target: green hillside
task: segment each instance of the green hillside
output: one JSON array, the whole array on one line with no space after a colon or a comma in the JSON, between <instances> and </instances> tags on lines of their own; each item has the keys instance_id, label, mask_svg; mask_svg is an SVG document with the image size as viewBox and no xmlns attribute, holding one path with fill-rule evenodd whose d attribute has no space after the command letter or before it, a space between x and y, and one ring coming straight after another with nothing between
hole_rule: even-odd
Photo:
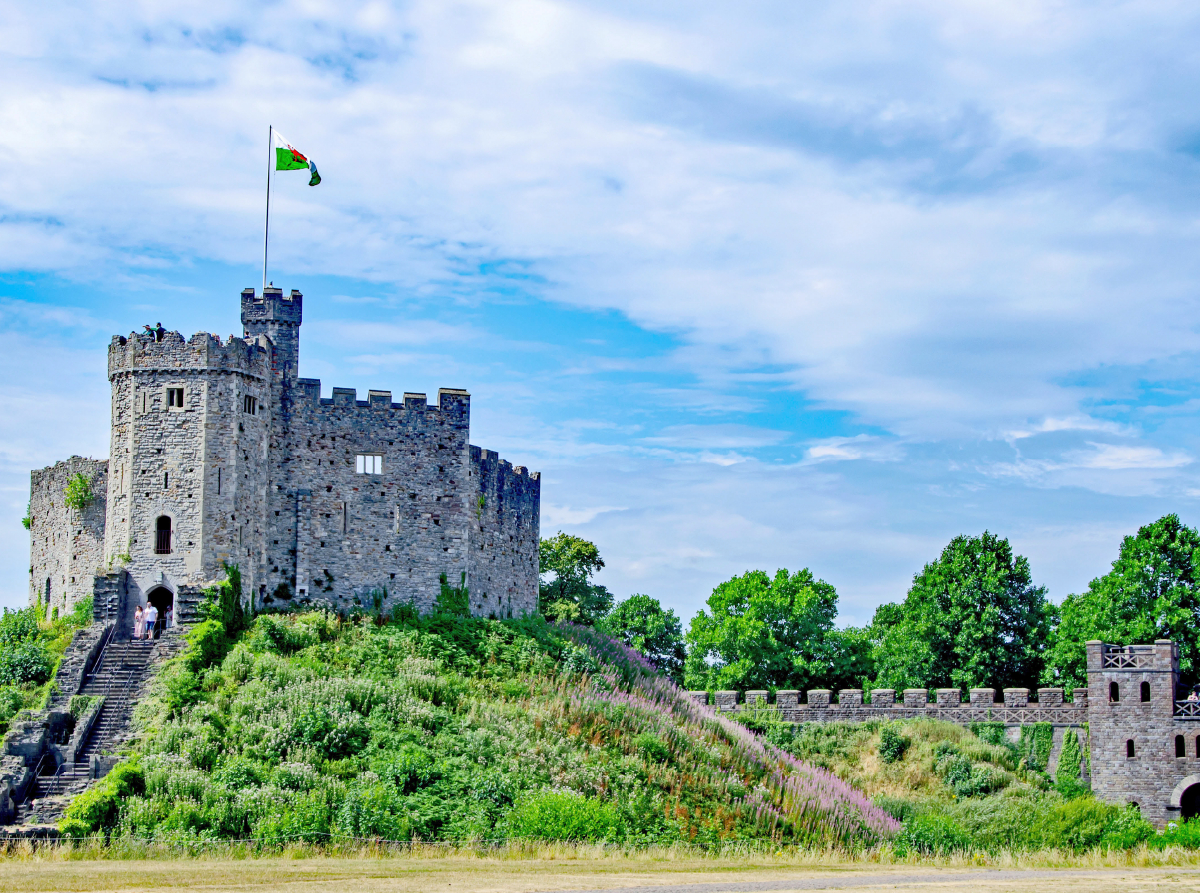
<instances>
[{"instance_id":1,"label":"green hillside","mask_svg":"<svg viewBox=\"0 0 1200 893\"><path fill-rule=\"evenodd\" d=\"M549 625L539 618L502 621L471 618L451 612L343 619L324 611L243 618L227 583L205 622L189 634L190 648L158 675L152 697L140 706L141 738L129 759L71 805L62 829L69 835L95 833L173 839L204 837L324 840L348 837L463 841L524 838L601 840L634 844L768 840L813 844L867 845L895 835L899 823L829 771L812 767L688 699L635 652L588 628Z\"/></svg>"}]
</instances>

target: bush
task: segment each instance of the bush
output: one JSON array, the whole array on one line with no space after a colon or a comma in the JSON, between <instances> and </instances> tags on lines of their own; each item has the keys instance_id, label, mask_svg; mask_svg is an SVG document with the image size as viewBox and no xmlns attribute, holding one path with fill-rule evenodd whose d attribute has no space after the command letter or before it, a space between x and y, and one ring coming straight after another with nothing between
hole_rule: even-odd
<instances>
[{"instance_id":1,"label":"bush","mask_svg":"<svg viewBox=\"0 0 1200 893\"><path fill-rule=\"evenodd\" d=\"M1148 838L1150 845L1155 848L1160 848L1168 846L1176 846L1190 848L1200 848L1200 818L1193 818L1178 823L1174 822L1169 823L1163 833L1159 835L1153 835Z\"/></svg>"},{"instance_id":2,"label":"bush","mask_svg":"<svg viewBox=\"0 0 1200 893\"><path fill-rule=\"evenodd\" d=\"M649 731L637 736L634 743L639 753L646 759L653 762L666 762L670 756L670 752L666 744L657 736Z\"/></svg>"},{"instance_id":3,"label":"bush","mask_svg":"<svg viewBox=\"0 0 1200 893\"><path fill-rule=\"evenodd\" d=\"M1101 845L1105 833L1118 817L1119 808L1089 798L1069 801L1053 809L1045 819L1044 841L1045 846L1078 852Z\"/></svg>"},{"instance_id":4,"label":"bush","mask_svg":"<svg viewBox=\"0 0 1200 893\"><path fill-rule=\"evenodd\" d=\"M101 780L74 798L66 810L58 827L65 837L79 837L114 827L118 821L120 804L127 798L145 793L145 781L141 768L136 762L128 761L118 764Z\"/></svg>"},{"instance_id":5,"label":"bush","mask_svg":"<svg viewBox=\"0 0 1200 893\"><path fill-rule=\"evenodd\" d=\"M935 813L920 814L906 822L894 843L894 850L897 856L904 857L912 853L927 855L944 855L967 850L970 845L970 838L966 831L949 816Z\"/></svg>"},{"instance_id":6,"label":"bush","mask_svg":"<svg viewBox=\"0 0 1200 893\"><path fill-rule=\"evenodd\" d=\"M535 839L593 841L615 839L620 825L616 808L611 804L568 792L542 791L520 799L506 817L508 837Z\"/></svg>"},{"instance_id":7,"label":"bush","mask_svg":"<svg viewBox=\"0 0 1200 893\"><path fill-rule=\"evenodd\" d=\"M902 823L914 818L921 811L918 805L910 800L899 797L883 795L874 799L873 803Z\"/></svg>"},{"instance_id":8,"label":"bush","mask_svg":"<svg viewBox=\"0 0 1200 893\"><path fill-rule=\"evenodd\" d=\"M910 743L908 738L901 735L893 725L885 725L881 730L880 735L879 754L881 759L886 763L893 763L898 761L902 758Z\"/></svg>"},{"instance_id":9,"label":"bush","mask_svg":"<svg viewBox=\"0 0 1200 893\"><path fill-rule=\"evenodd\" d=\"M0 648L0 685L40 685L48 680L53 669L54 661L46 645L35 639Z\"/></svg>"},{"instance_id":10,"label":"bush","mask_svg":"<svg viewBox=\"0 0 1200 893\"><path fill-rule=\"evenodd\" d=\"M1101 845L1114 849L1130 849L1156 836L1154 827L1142 817L1139 809L1133 805L1118 811L1107 826L1101 839Z\"/></svg>"}]
</instances>

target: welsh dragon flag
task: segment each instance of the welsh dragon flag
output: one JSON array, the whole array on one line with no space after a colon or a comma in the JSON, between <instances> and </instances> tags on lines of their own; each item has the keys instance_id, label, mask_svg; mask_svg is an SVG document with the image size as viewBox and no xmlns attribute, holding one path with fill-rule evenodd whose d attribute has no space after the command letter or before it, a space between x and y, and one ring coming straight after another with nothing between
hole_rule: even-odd
<instances>
[{"instance_id":1,"label":"welsh dragon flag","mask_svg":"<svg viewBox=\"0 0 1200 893\"><path fill-rule=\"evenodd\" d=\"M292 147L284 137L277 131L273 132L277 171L308 169L311 173L309 185L316 186L321 182L321 178L314 163L304 155Z\"/></svg>"}]
</instances>

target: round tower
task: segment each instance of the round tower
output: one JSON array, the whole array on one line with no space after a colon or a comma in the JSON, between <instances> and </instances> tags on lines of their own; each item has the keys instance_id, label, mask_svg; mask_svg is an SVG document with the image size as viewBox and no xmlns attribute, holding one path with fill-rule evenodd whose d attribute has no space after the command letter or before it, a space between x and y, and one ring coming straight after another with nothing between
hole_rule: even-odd
<instances>
[{"instance_id":1,"label":"round tower","mask_svg":"<svg viewBox=\"0 0 1200 893\"><path fill-rule=\"evenodd\" d=\"M272 345L266 337L221 339L203 332L186 341L178 332L167 332L159 340L148 334L114 338L110 345L108 367L111 390L111 441L105 551L108 565L127 568L130 588L121 614L131 614L136 604L174 605L177 619L190 618L202 587L222 575L224 563L237 563L250 584L257 574L256 557L261 555L267 481L267 456L273 384Z\"/></svg>"}]
</instances>

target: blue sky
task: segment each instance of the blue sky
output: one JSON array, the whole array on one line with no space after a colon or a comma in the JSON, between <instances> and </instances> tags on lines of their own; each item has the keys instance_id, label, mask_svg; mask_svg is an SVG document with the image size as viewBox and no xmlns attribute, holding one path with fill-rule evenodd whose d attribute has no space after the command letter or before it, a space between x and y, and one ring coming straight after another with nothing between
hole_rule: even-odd
<instances>
[{"instance_id":1,"label":"blue sky","mask_svg":"<svg viewBox=\"0 0 1200 893\"><path fill-rule=\"evenodd\" d=\"M863 623L955 535L989 529L1009 538L1056 601L1107 569L1122 535L1170 510L1198 523L1197 237L1200 233L1199 11L1187 3L896 3L282 2L7 4L0 17L0 355L0 605L26 600L28 542L20 527L31 469L73 454L107 456L106 342L155 320L182 331L238 332L237 292L259 282L266 125L273 124L317 161L325 182L309 190L302 174L280 174L273 200L271 279L306 294L301 373L332 385L423 391L462 386L473 392L473 441L543 473L543 533L564 529L596 541L609 564L600 578L620 596L646 591L689 617L719 581L750 568L808 567L839 589L843 623Z\"/></svg>"}]
</instances>

